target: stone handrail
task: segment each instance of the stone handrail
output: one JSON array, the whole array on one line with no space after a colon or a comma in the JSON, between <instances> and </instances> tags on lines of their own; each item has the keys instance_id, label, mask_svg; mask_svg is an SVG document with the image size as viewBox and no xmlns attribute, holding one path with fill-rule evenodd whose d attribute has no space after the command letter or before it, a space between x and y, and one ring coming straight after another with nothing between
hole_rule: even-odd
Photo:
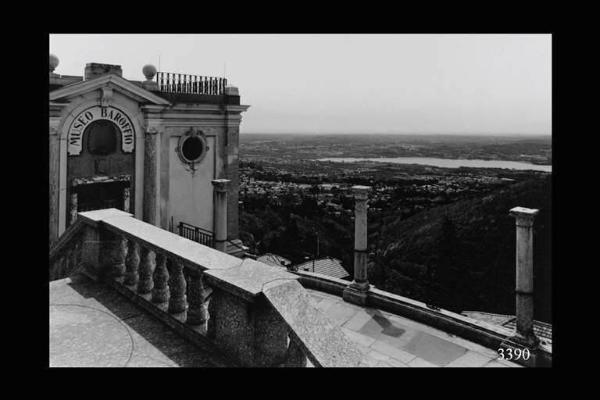
<instances>
[{"instance_id":1,"label":"stone handrail","mask_svg":"<svg viewBox=\"0 0 600 400\"><path fill-rule=\"evenodd\" d=\"M359 350L346 338L345 334L312 305L307 292L297 281L298 277L284 270L249 259L240 259L200 244L136 219L130 214L114 209L107 209L79 213L77 221L65 234L76 230L81 241L81 262L85 273L93 279L101 280L176 330L186 338L199 344L215 346L237 366L305 366L308 358L314 366L358 366L361 357Z\"/></svg>"},{"instance_id":2,"label":"stone handrail","mask_svg":"<svg viewBox=\"0 0 600 400\"><path fill-rule=\"evenodd\" d=\"M49 252L49 280L61 279L71 274L80 267L82 250L83 244L82 237L85 230L85 226L81 221L76 221L58 240L51 245Z\"/></svg>"}]
</instances>

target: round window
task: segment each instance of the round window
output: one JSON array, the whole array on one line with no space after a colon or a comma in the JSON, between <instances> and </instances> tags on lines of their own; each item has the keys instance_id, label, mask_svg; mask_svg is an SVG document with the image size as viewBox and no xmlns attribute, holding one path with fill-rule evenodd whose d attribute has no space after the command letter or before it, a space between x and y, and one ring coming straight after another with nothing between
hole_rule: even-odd
<instances>
[{"instance_id":1,"label":"round window","mask_svg":"<svg viewBox=\"0 0 600 400\"><path fill-rule=\"evenodd\" d=\"M185 139L181 147L181 153L184 158L189 162L195 162L200 159L204 152L204 142L197 136L190 136Z\"/></svg>"},{"instance_id":2,"label":"round window","mask_svg":"<svg viewBox=\"0 0 600 400\"><path fill-rule=\"evenodd\" d=\"M196 170L196 164L200 163L204 157L208 149L205 137L202 132L192 128L187 133L180 137L177 150L180 160L188 166L192 172Z\"/></svg>"}]
</instances>

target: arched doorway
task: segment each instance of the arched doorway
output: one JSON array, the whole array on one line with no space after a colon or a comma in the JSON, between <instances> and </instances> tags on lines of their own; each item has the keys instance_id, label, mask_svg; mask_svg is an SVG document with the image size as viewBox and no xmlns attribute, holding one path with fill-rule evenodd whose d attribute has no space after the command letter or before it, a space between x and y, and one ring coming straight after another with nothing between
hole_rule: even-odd
<instances>
[{"instance_id":1,"label":"arched doorway","mask_svg":"<svg viewBox=\"0 0 600 400\"><path fill-rule=\"evenodd\" d=\"M124 152L123 137L120 127L114 122L109 119L97 119L88 121L84 119L85 125L81 131L81 149L78 154L69 155L67 163L67 216L66 226L72 224L76 219L78 212L109 208L115 208L128 212L134 208L135 179L134 174L135 157L132 151Z\"/></svg>"}]
</instances>

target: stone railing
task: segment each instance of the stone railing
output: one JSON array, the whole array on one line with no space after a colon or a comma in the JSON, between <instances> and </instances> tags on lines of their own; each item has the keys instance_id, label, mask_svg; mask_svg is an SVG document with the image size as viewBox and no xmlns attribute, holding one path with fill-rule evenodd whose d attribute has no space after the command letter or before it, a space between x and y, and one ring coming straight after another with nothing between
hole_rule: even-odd
<instances>
[{"instance_id":1,"label":"stone railing","mask_svg":"<svg viewBox=\"0 0 600 400\"><path fill-rule=\"evenodd\" d=\"M393 313L441 330L448 333L476 343L494 350L501 348L520 349L524 349L521 345L513 340L514 330L475 319L443 309L432 309L422 302L381 290L369 285L366 294L366 306ZM299 277L299 281L303 287L329 293L341 297L348 286L348 281L320 274L304 271L294 271L293 273ZM537 366L546 367L552 365L552 351L551 346L541 345L535 349L530 349L531 356L529 360L518 359L513 362L527 366Z\"/></svg>"},{"instance_id":2,"label":"stone railing","mask_svg":"<svg viewBox=\"0 0 600 400\"><path fill-rule=\"evenodd\" d=\"M74 273L81 267L84 242L83 237L85 233L85 225L76 222L67 232L61 236L59 240L52 245L49 254L49 281L64 278Z\"/></svg>"},{"instance_id":3,"label":"stone railing","mask_svg":"<svg viewBox=\"0 0 600 400\"><path fill-rule=\"evenodd\" d=\"M240 259L192 241L134 218L130 214L114 209L78 213L77 223L70 227L65 234L72 239L81 238L81 263L84 273L93 279L104 282L190 340L199 344L215 346L237 366L306 366L308 358L313 366L357 366L362 355L338 327L312 305L307 291L297 281L298 277L284 270L249 259ZM59 244L63 252L76 243L67 238Z\"/></svg>"},{"instance_id":4,"label":"stone railing","mask_svg":"<svg viewBox=\"0 0 600 400\"><path fill-rule=\"evenodd\" d=\"M208 95L221 95L225 94L225 88L227 85L227 81L225 78L201 76L185 74L161 72L157 72L156 79L159 91L169 93L203 94Z\"/></svg>"}]
</instances>

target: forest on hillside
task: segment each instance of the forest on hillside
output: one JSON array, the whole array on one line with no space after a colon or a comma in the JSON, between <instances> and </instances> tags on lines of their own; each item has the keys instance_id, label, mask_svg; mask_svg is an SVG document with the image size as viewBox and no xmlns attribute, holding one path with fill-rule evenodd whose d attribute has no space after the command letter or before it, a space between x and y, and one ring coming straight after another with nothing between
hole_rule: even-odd
<instances>
[{"instance_id":1,"label":"forest on hillside","mask_svg":"<svg viewBox=\"0 0 600 400\"><path fill-rule=\"evenodd\" d=\"M514 314L515 256L515 221L508 213L509 209L519 206L541 209L534 225L534 258L536 319L550 322L551 310L551 176L547 175L492 189L449 204L437 205L407 214L403 207L404 198L400 189L384 206L385 212L369 214L369 242L370 246L369 281L379 288L457 312L469 310ZM353 222L351 216L343 213L333 213L317 201L315 190L307 190L296 196L289 194L276 198L266 195L245 196L240 214L241 239L257 254L272 252L290 259L295 263L317 256L330 256L340 259L348 272L352 274L353 250ZM344 208L351 208L353 200L348 196L339 196Z\"/></svg>"}]
</instances>

